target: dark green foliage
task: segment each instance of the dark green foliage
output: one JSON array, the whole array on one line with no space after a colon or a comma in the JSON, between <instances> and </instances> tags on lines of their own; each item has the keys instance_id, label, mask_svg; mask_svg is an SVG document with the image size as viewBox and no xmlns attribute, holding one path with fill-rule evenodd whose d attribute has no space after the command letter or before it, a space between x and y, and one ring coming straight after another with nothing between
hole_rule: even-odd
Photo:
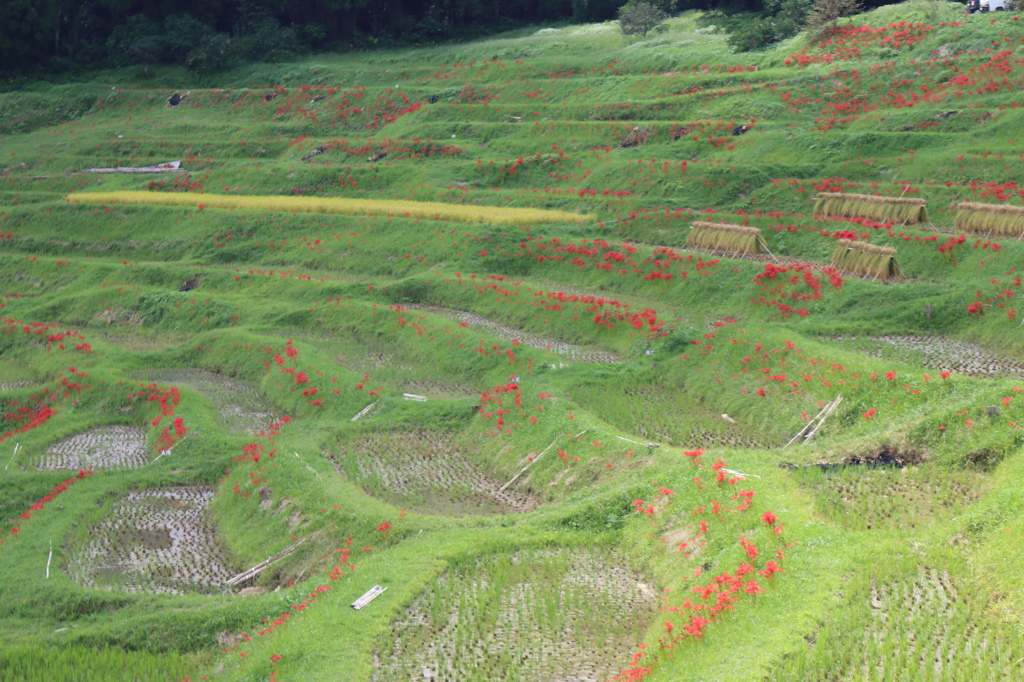
<instances>
[{"instance_id":1,"label":"dark green foliage","mask_svg":"<svg viewBox=\"0 0 1024 682\"><path fill-rule=\"evenodd\" d=\"M807 15L805 28L812 37L822 37L827 36L829 32L835 29L840 18L850 16L860 11L861 7L859 0L814 0L813 5Z\"/></svg>"},{"instance_id":2,"label":"dark green foliage","mask_svg":"<svg viewBox=\"0 0 1024 682\"><path fill-rule=\"evenodd\" d=\"M810 0L767 0L764 4L764 10L761 16L754 15L747 19L736 23L728 40L729 45L737 52L744 52L764 47L772 43L792 37L800 31L811 5Z\"/></svg>"},{"instance_id":3,"label":"dark green foliage","mask_svg":"<svg viewBox=\"0 0 1024 682\"><path fill-rule=\"evenodd\" d=\"M207 37L201 41L199 45L189 52L185 61L186 67L199 72L208 72L222 69L235 61L236 57L232 39L226 34L218 33Z\"/></svg>"},{"instance_id":4,"label":"dark green foliage","mask_svg":"<svg viewBox=\"0 0 1024 682\"><path fill-rule=\"evenodd\" d=\"M162 40L167 52L163 60L169 63L181 63L186 55L211 37L214 30L190 14L179 13L168 16L164 21L164 30L162 34Z\"/></svg>"},{"instance_id":5,"label":"dark green foliage","mask_svg":"<svg viewBox=\"0 0 1024 682\"><path fill-rule=\"evenodd\" d=\"M638 35L645 36L650 31L656 29L667 16L665 12L653 2L631 1L621 8L618 13L621 32L625 35Z\"/></svg>"}]
</instances>

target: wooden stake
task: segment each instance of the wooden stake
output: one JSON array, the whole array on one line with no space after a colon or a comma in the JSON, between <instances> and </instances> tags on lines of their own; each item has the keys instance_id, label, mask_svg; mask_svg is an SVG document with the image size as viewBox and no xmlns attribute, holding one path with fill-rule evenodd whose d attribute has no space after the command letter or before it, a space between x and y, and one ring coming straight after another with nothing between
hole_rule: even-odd
<instances>
[{"instance_id":1,"label":"wooden stake","mask_svg":"<svg viewBox=\"0 0 1024 682\"><path fill-rule=\"evenodd\" d=\"M232 587L250 578L254 577L264 570L273 563L294 551L299 546L309 539L309 535L301 539L291 546L244 572L228 580L226 584L227 587Z\"/></svg>"},{"instance_id":2,"label":"wooden stake","mask_svg":"<svg viewBox=\"0 0 1024 682\"><path fill-rule=\"evenodd\" d=\"M376 401L366 407L354 416L351 420L353 422L359 419L364 416L376 405Z\"/></svg>"},{"instance_id":3,"label":"wooden stake","mask_svg":"<svg viewBox=\"0 0 1024 682\"><path fill-rule=\"evenodd\" d=\"M810 441L824 422L838 406L842 402L842 397L840 394L836 399L825 414L821 418L813 430L804 437L804 441L805 443Z\"/></svg>"},{"instance_id":4,"label":"wooden stake","mask_svg":"<svg viewBox=\"0 0 1024 682\"><path fill-rule=\"evenodd\" d=\"M842 394L834 400L830 402L811 420L790 439L790 442L785 443L782 447L788 447L794 443L810 428L812 424L820 419L823 420L831 410L835 410L843 399ZM815 431L818 429L815 427Z\"/></svg>"},{"instance_id":5,"label":"wooden stake","mask_svg":"<svg viewBox=\"0 0 1024 682\"><path fill-rule=\"evenodd\" d=\"M15 445L12 456L5 467L4 466L4 471L6 471L13 460L21 448L20 443Z\"/></svg>"},{"instance_id":6,"label":"wooden stake","mask_svg":"<svg viewBox=\"0 0 1024 682\"><path fill-rule=\"evenodd\" d=\"M827 405L821 409L821 410L815 417L807 422L804 426L783 448L787 447L793 443L800 438L815 421L822 416L828 408L829 405Z\"/></svg>"},{"instance_id":7,"label":"wooden stake","mask_svg":"<svg viewBox=\"0 0 1024 682\"><path fill-rule=\"evenodd\" d=\"M537 461L558 442L559 438L557 436L556 439L535 458L529 462L509 481L500 488L497 493L501 493L521 477L530 466ZM574 439L578 438L588 431L586 429L575 436Z\"/></svg>"}]
</instances>

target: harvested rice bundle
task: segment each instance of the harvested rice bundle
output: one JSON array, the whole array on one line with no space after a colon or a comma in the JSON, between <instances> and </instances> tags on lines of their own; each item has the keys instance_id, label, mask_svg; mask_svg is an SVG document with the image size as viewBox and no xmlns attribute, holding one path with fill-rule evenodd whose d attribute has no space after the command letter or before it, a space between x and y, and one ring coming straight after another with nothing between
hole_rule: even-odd
<instances>
[{"instance_id":1,"label":"harvested rice bundle","mask_svg":"<svg viewBox=\"0 0 1024 682\"><path fill-rule=\"evenodd\" d=\"M838 243L832 259L832 266L846 273L886 280L892 277L903 277L903 273L895 258L897 253L896 249L879 246L866 242L841 239Z\"/></svg>"},{"instance_id":2,"label":"harvested rice bundle","mask_svg":"<svg viewBox=\"0 0 1024 682\"><path fill-rule=\"evenodd\" d=\"M1024 207L1007 205L964 202L957 205L958 210L955 220L955 228L966 233L1003 235L1002 236L1024 237Z\"/></svg>"},{"instance_id":3,"label":"harvested rice bundle","mask_svg":"<svg viewBox=\"0 0 1024 682\"><path fill-rule=\"evenodd\" d=\"M842 217L861 217L883 222L910 224L927 222L928 218L924 200L916 198L899 198L870 195L832 192L820 192L817 196L814 208L814 217L819 218Z\"/></svg>"},{"instance_id":4,"label":"harvested rice bundle","mask_svg":"<svg viewBox=\"0 0 1024 682\"><path fill-rule=\"evenodd\" d=\"M749 253L753 254L767 252L767 246L758 228L731 224L697 221L692 224L686 243L688 247L696 247L745 254Z\"/></svg>"}]
</instances>

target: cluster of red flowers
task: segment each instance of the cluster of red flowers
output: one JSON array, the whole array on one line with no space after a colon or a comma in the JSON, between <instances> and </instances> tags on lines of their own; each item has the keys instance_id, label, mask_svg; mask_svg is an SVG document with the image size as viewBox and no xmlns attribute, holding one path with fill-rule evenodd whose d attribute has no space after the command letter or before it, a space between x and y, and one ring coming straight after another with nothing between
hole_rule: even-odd
<instances>
[{"instance_id":1,"label":"cluster of red flowers","mask_svg":"<svg viewBox=\"0 0 1024 682\"><path fill-rule=\"evenodd\" d=\"M755 574L770 585L776 575L784 571L780 564L785 552L784 548L775 549L774 558L764 562L760 571L757 566L760 552L756 544L745 536L739 536L738 541L745 555L734 570L721 573L709 581L689 588L695 598L684 598L678 605L662 606L662 612L681 617L681 622L670 620L663 624L665 632L658 641L660 651L673 650L682 640L702 639L712 624L721 620L726 614L766 590ZM701 520L696 523L695 539L680 542L673 550L681 552L684 558L690 558L696 549L706 545L708 534L731 515L746 512L752 509L755 491L743 489L731 494L729 488L745 480L743 475L730 472L725 461L718 458L709 468L702 459L704 450L685 452L694 465L697 475L692 480L699 499L707 496L702 471L712 473L719 491L741 503L735 507L713 498L698 503L689 515L702 517L710 513L711 521ZM677 517L672 501L678 497L675 491L653 482L657 493L653 501L635 500L632 507L650 519L653 526L663 533L661 519L671 515ZM660 659L649 657L644 650L634 656L631 666L612 678L615 682L636 682L653 674ZM774 536L782 536L784 528L773 511L767 510L761 514L761 520ZM692 578L702 577L703 569L699 566L692 571Z\"/></svg>"},{"instance_id":2,"label":"cluster of red flowers","mask_svg":"<svg viewBox=\"0 0 1024 682\"><path fill-rule=\"evenodd\" d=\"M801 317L811 314L808 308L794 308L780 299L805 300L821 300L823 287L821 281L814 273L814 268L806 264L795 264L787 266L779 266L769 263L764 265L764 270L753 278L754 284L763 290L763 294L759 297L751 299L754 303L776 308L783 317L788 317L794 313ZM843 280L838 271L833 268L820 268L821 274L827 277L834 290L842 289ZM802 283L804 290L797 289Z\"/></svg>"},{"instance_id":3,"label":"cluster of red flowers","mask_svg":"<svg viewBox=\"0 0 1024 682\"><path fill-rule=\"evenodd\" d=\"M36 513L42 511L47 503L54 501L55 497L68 490L70 486L77 482L85 479L93 474L92 469L84 469L78 471L77 475L64 481L60 484L52 488L52 491L46 494L36 502L31 505L27 511L23 512L20 516L21 522L28 521ZM11 536L17 537L21 530L19 527L11 527L10 532ZM0 540L0 544L4 544L5 540Z\"/></svg>"},{"instance_id":4,"label":"cluster of red flowers","mask_svg":"<svg viewBox=\"0 0 1024 682\"><path fill-rule=\"evenodd\" d=\"M164 180L152 180L143 187L150 191L185 192L195 192L200 193L204 191L204 184L196 180L192 180L188 172L170 181Z\"/></svg>"},{"instance_id":5,"label":"cluster of red flowers","mask_svg":"<svg viewBox=\"0 0 1024 682\"><path fill-rule=\"evenodd\" d=\"M865 48L873 46L890 47L894 49L912 46L922 41L932 32L943 26L960 26L963 22L943 23L932 25L900 21L882 27L862 26L841 26L834 29L826 39L819 41L788 57L783 63L790 65L804 66L816 63L831 63L835 61L855 59L861 56Z\"/></svg>"}]
</instances>

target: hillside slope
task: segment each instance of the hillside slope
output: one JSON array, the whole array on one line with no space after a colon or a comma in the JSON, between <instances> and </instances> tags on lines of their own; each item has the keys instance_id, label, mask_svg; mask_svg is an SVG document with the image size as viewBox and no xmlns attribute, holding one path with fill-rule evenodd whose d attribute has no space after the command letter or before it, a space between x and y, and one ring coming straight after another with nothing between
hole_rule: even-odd
<instances>
[{"instance_id":1,"label":"hillside slope","mask_svg":"<svg viewBox=\"0 0 1024 682\"><path fill-rule=\"evenodd\" d=\"M689 12L645 39L621 37L614 23L544 29L432 49L348 55L223 72L215 84L170 69L145 82L132 72L0 95L0 461L1 678L5 680L604 680L1015 679L1024 656L1016 540L1023 532L1024 310L1019 311L1024 206L1024 28L1011 12L964 17L955 5L911 1L859 16L824 44L795 39L763 53L730 54L712 16ZM108 171L178 161L181 169L147 173ZM387 589L361 611L349 605L377 584Z\"/></svg>"}]
</instances>

